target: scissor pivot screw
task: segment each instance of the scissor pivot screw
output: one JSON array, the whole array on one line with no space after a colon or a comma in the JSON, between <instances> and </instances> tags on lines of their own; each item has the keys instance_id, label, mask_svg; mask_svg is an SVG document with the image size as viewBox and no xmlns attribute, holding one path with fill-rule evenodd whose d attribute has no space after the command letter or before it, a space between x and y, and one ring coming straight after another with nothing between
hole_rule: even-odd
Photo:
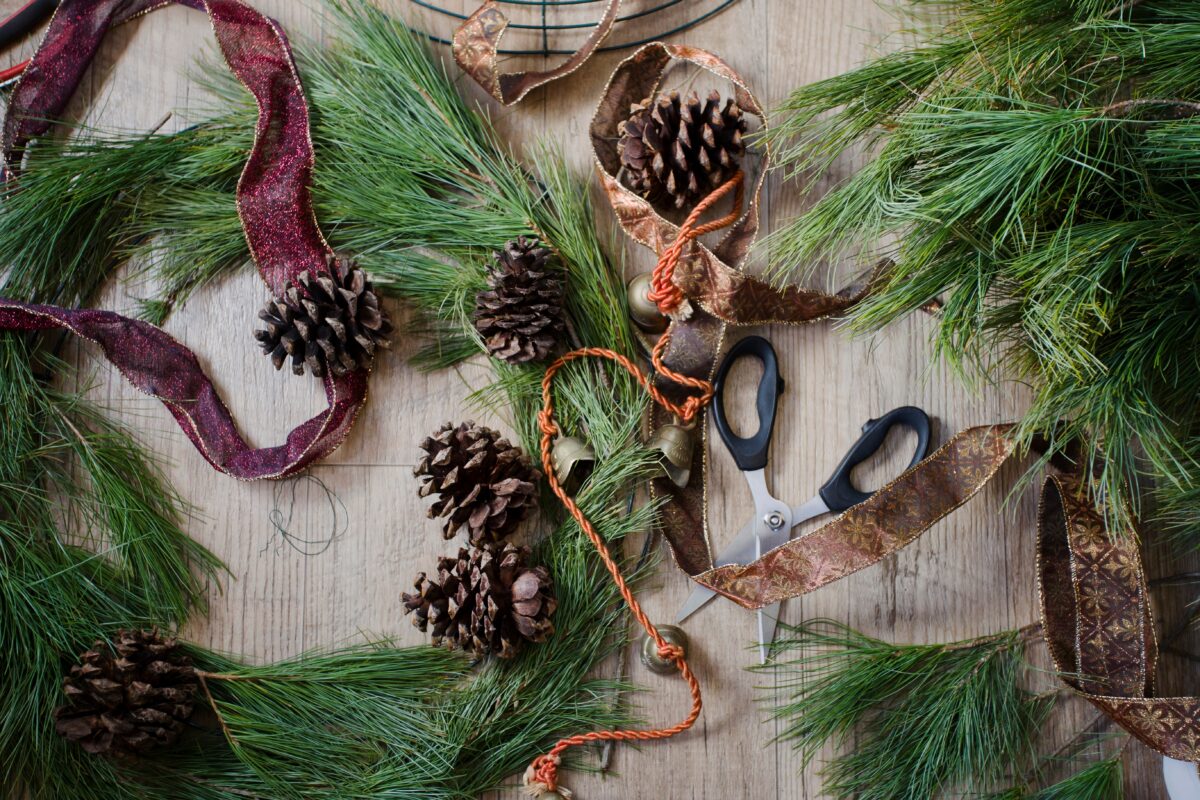
<instances>
[{"instance_id":1,"label":"scissor pivot screw","mask_svg":"<svg viewBox=\"0 0 1200 800\"><path fill-rule=\"evenodd\" d=\"M641 659L644 665L651 671L657 674L666 675L677 671L677 666L675 660L659 656L658 647L654 639L647 636L643 638L641 650ZM671 625L663 625L657 627L658 632L667 643L681 648L686 653L688 642L687 635L681 628Z\"/></svg>"},{"instance_id":2,"label":"scissor pivot screw","mask_svg":"<svg viewBox=\"0 0 1200 800\"><path fill-rule=\"evenodd\" d=\"M772 530L780 530L784 525L785 521L783 515L778 512L771 512L764 517L765 524Z\"/></svg>"}]
</instances>

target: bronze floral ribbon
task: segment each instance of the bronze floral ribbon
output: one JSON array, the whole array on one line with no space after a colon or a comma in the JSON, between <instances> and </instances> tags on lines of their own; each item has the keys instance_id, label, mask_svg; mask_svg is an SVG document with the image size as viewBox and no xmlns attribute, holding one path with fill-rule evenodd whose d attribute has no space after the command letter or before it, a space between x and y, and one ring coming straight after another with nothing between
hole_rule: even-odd
<instances>
[{"instance_id":1,"label":"bronze floral ribbon","mask_svg":"<svg viewBox=\"0 0 1200 800\"><path fill-rule=\"evenodd\" d=\"M691 303L690 312L672 320L665 362L674 371L711 380L727 325L753 325L768 321L798 324L825 319L845 311L865 295L867 282L853 285L834 295L795 287L777 288L738 269L761 228L760 200L769 164L769 152L764 153L745 212L712 249L695 239L685 249L673 279ZM653 43L640 48L618 66L609 81L589 128L601 186L626 234L659 255L679 237L680 228L622 183L618 125L627 118L630 106L659 93L667 72L677 61L692 64L733 87L735 103L766 126L765 111L743 78L724 61L708 51L680 45ZM712 567L706 515L706 446L699 446L694 456L691 482L683 489L664 479L653 481L653 493L671 499L663 508L661 526L679 567L692 576ZM681 386L662 380L655 385L674 400L682 401ZM663 409L655 408L648 424L656 427L673 421ZM698 421L702 435L707 436L705 420Z\"/></svg>"},{"instance_id":2,"label":"bronze floral ribbon","mask_svg":"<svg viewBox=\"0 0 1200 800\"><path fill-rule=\"evenodd\" d=\"M939 520L951 513L982 489L1013 452L1013 442L1008 436L1010 424L975 427L961 432L927 458L905 472L864 501L808 535L793 539L750 564L721 566L694 576L694 580L748 608L759 608L812 591L873 564L912 542Z\"/></svg>"},{"instance_id":3,"label":"bronze floral ribbon","mask_svg":"<svg viewBox=\"0 0 1200 800\"><path fill-rule=\"evenodd\" d=\"M314 156L309 127L309 111L287 39L277 23L238 0L173 0L179 4L206 11L228 65L255 98L259 111L255 140L237 187L237 203L246 238L263 280L277 295L303 271L323 269L330 251L314 215L310 193ZM105 355L135 387L161 400L202 455L218 470L241 479L278 478L293 474L335 450L345 438L367 397L367 373L359 371L340 378L326 377L324 384L329 408L292 431L282 446L255 449L245 442L194 354L157 327L110 312L60 308L0 300L0 329L29 331L62 328L99 344ZM5 180L19 192L22 152L30 141L46 133L61 115L107 31L115 25L169 4L163 0L64 0L34 58L11 95L4 130Z\"/></svg>"},{"instance_id":4,"label":"bronze floral ribbon","mask_svg":"<svg viewBox=\"0 0 1200 800\"><path fill-rule=\"evenodd\" d=\"M549 71L502 73L499 63L499 44L510 23L495 1L489 0L464 21L453 36L452 51L458 65L490 95L504 105L513 105L537 88L575 72L590 58L607 37L615 24L622 0L609 0L601 19L578 50L557 67Z\"/></svg>"},{"instance_id":5,"label":"bronze floral ribbon","mask_svg":"<svg viewBox=\"0 0 1200 800\"><path fill-rule=\"evenodd\" d=\"M1200 762L1200 697L1153 697L1153 681L1157 652L1153 618L1137 538L1131 533L1113 537L1093 503L1082 493L1074 477L1055 477L1047 479L1040 502L1037 562L1042 619L1052 659L1063 681L1149 748L1177 761Z\"/></svg>"}]
</instances>

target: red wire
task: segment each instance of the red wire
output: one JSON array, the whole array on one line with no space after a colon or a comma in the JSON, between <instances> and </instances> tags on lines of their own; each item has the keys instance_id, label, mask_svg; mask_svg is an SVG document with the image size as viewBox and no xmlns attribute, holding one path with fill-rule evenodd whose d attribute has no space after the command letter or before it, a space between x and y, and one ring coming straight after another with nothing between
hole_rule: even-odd
<instances>
[{"instance_id":1,"label":"red wire","mask_svg":"<svg viewBox=\"0 0 1200 800\"><path fill-rule=\"evenodd\" d=\"M0 84L5 83L21 75L30 64L31 58L2 70L0 70Z\"/></svg>"},{"instance_id":2,"label":"red wire","mask_svg":"<svg viewBox=\"0 0 1200 800\"><path fill-rule=\"evenodd\" d=\"M0 71L0 84L6 83L20 76L30 64L31 58ZM32 7L40 2L40 0L28 0L22 7L16 10L0 23L0 31L7 27L23 15ZM22 31L21 35L31 32L36 26L36 21L28 31Z\"/></svg>"}]
</instances>

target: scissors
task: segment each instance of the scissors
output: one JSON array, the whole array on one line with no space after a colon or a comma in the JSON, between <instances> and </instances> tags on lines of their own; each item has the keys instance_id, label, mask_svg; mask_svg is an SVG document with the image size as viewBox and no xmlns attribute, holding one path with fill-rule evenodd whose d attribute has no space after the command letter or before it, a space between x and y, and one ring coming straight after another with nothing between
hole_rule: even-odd
<instances>
[{"instance_id":1,"label":"scissors","mask_svg":"<svg viewBox=\"0 0 1200 800\"><path fill-rule=\"evenodd\" d=\"M899 407L863 425L862 434L815 496L794 508L773 496L767 487L765 469L780 395L784 388L775 351L769 341L759 336L752 336L741 340L732 347L719 367L714 384L713 419L720 436L749 484L755 507L754 514L729 545L714 562L715 566L749 563L789 541L792 528L806 521L825 514L842 512L868 499L874 493L859 491L851 480L852 469L879 451L893 426L905 427L917 432L917 447L909 466L914 466L926 456L930 442L930 419L924 411L912 406ZM757 394L758 432L744 439L733 432L725 413L724 395L729 373L735 363L745 357L757 358L764 367ZM765 664L777 624L781 604L777 603L757 611L760 659ZM707 587L696 586L677 615L677 622L681 622L708 603L717 593Z\"/></svg>"}]
</instances>

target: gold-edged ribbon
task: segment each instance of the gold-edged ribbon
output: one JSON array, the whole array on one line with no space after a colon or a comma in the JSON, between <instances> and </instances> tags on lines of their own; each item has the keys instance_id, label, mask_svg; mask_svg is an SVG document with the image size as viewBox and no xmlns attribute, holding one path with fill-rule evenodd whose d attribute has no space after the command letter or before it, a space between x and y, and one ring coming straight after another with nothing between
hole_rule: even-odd
<instances>
[{"instance_id":1,"label":"gold-edged ribbon","mask_svg":"<svg viewBox=\"0 0 1200 800\"><path fill-rule=\"evenodd\" d=\"M601 19L578 50L557 67L549 71L504 73L499 66L499 44L509 25L509 21L496 2L489 0L473 13L455 32L452 42L452 52L460 68L494 98L505 106L516 104L533 90L575 72L592 56L611 32L617 19L622 0L609 0Z\"/></svg>"}]
</instances>

